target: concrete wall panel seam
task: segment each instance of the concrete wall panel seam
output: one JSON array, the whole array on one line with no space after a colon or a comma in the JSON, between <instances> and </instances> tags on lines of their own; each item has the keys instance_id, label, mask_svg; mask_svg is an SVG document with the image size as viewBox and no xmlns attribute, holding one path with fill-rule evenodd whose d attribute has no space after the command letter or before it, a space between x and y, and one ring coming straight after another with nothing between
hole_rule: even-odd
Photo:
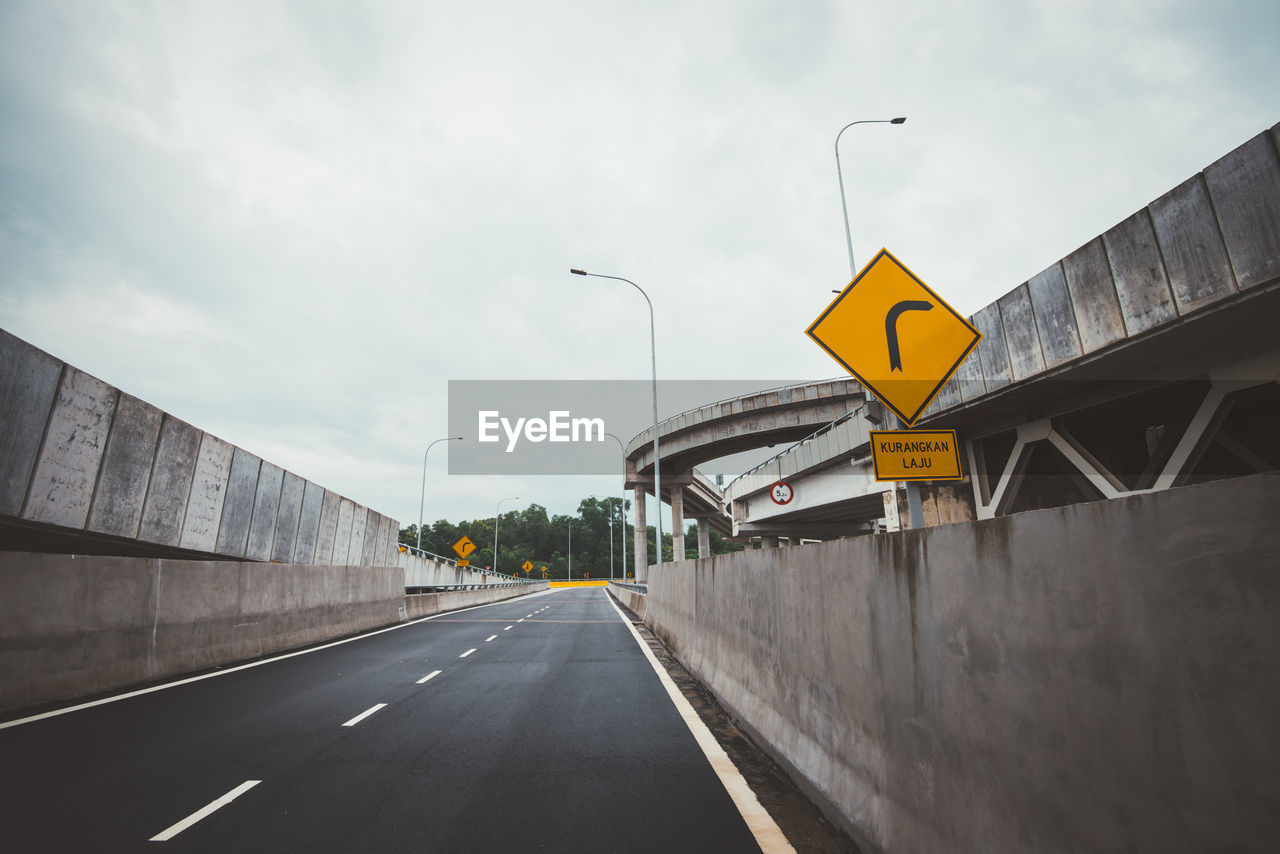
<instances>
[{"instance_id":1,"label":"concrete wall panel seam","mask_svg":"<svg viewBox=\"0 0 1280 854\"><path fill-rule=\"evenodd\" d=\"M1201 171L1165 194L1150 205L1157 239L1164 257L1169 281L1180 316L1184 316L1239 291L1217 219L1211 204L1205 176Z\"/></svg>"},{"instance_id":2,"label":"concrete wall panel seam","mask_svg":"<svg viewBox=\"0 0 1280 854\"><path fill-rule=\"evenodd\" d=\"M1274 279L1280 274L1280 156L1270 133L1265 131L1210 165L1204 172L1209 198L1239 290L1244 290Z\"/></svg>"},{"instance_id":3,"label":"concrete wall panel seam","mask_svg":"<svg viewBox=\"0 0 1280 854\"><path fill-rule=\"evenodd\" d=\"M93 486L84 523L81 527L87 530L89 527L89 523L93 516L94 500L97 495L105 467L104 463L110 442L110 436L117 414L122 394L118 389L114 389L115 393L108 418L106 439L103 444L102 452L98 460L97 470L93 482Z\"/></svg>"},{"instance_id":4,"label":"concrete wall panel seam","mask_svg":"<svg viewBox=\"0 0 1280 854\"><path fill-rule=\"evenodd\" d=\"M28 460L25 475L15 480L16 488L8 498L17 500L9 503L15 517L24 518L38 463L47 439L53 412L56 405L58 392L67 369L66 363L56 359L57 375L52 384L52 389L44 409L39 439L34 444L33 452L29 455L23 454ZM11 346L17 348L27 343L5 332L5 337L11 341ZM1 441L9 442L11 436L5 436ZM39 353L44 353L34 348L30 348ZM13 449L6 444L7 451ZM16 434L12 434L13 439L18 438Z\"/></svg>"},{"instance_id":5,"label":"concrete wall panel seam","mask_svg":"<svg viewBox=\"0 0 1280 854\"><path fill-rule=\"evenodd\" d=\"M138 537L154 467L164 415L159 409L131 395L119 391L112 424L105 445L97 483L85 530L133 539Z\"/></svg>"},{"instance_id":6,"label":"concrete wall panel seam","mask_svg":"<svg viewBox=\"0 0 1280 854\"><path fill-rule=\"evenodd\" d=\"M90 505L96 489L106 443L119 395L118 390L88 374L68 365L62 375L48 427L36 465L23 519L83 530L88 522Z\"/></svg>"}]
</instances>

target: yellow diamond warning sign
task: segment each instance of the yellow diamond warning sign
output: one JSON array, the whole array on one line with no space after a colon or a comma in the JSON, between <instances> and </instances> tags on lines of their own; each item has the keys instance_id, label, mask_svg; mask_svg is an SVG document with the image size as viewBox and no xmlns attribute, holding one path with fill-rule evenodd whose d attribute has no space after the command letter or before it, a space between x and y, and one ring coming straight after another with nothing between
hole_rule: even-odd
<instances>
[{"instance_id":1,"label":"yellow diamond warning sign","mask_svg":"<svg viewBox=\"0 0 1280 854\"><path fill-rule=\"evenodd\" d=\"M982 334L886 250L882 249L813 323L805 332L897 415L908 426L914 423L935 395L979 342Z\"/></svg>"},{"instance_id":2,"label":"yellow diamond warning sign","mask_svg":"<svg viewBox=\"0 0 1280 854\"><path fill-rule=\"evenodd\" d=\"M458 554L460 558L466 558L476 549L475 545L468 537L464 536L452 546L453 550Z\"/></svg>"},{"instance_id":3,"label":"yellow diamond warning sign","mask_svg":"<svg viewBox=\"0 0 1280 854\"><path fill-rule=\"evenodd\" d=\"M869 431L876 481L898 481L955 480L962 479L956 431L952 430L914 431Z\"/></svg>"}]
</instances>

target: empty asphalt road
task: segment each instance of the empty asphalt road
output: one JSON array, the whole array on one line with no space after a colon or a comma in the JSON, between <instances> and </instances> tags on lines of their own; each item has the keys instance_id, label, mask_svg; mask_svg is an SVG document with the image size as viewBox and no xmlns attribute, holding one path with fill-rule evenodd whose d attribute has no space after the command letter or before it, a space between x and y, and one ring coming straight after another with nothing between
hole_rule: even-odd
<instances>
[{"instance_id":1,"label":"empty asphalt road","mask_svg":"<svg viewBox=\"0 0 1280 854\"><path fill-rule=\"evenodd\" d=\"M558 590L444 615L132 697L0 728L0 846L9 851L374 852L730 852L762 850L622 616L601 588Z\"/></svg>"}]
</instances>

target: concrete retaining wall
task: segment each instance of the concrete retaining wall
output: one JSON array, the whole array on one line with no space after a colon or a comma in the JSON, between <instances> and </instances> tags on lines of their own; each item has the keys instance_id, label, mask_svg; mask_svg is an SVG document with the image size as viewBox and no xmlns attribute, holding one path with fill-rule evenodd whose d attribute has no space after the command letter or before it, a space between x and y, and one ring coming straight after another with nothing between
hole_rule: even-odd
<instances>
[{"instance_id":1,"label":"concrete retaining wall","mask_svg":"<svg viewBox=\"0 0 1280 854\"><path fill-rule=\"evenodd\" d=\"M396 623L404 606L410 618L510 598L546 588L546 583L498 587L487 590L404 597L402 571L397 567L364 567L146 559L0 552L0 712L119 688L142 682L244 660Z\"/></svg>"},{"instance_id":2,"label":"concrete retaining wall","mask_svg":"<svg viewBox=\"0 0 1280 854\"><path fill-rule=\"evenodd\" d=\"M320 487L152 407L0 330L0 516L69 530L236 558L303 564L394 566L399 523Z\"/></svg>"},{"instance_id":3,"label":"concrete retaining wall","mask_svg":"<svg viewBox=\"0 0 1280 854\"><path fill-rule=\"evenodd\" d=\"M673 651L811 790L871 852L1275 851L1280 836L1280 480L1274 473L977 522L792 548L745 552L650 568L646 620Z\"/></svg>"}]
</instances>

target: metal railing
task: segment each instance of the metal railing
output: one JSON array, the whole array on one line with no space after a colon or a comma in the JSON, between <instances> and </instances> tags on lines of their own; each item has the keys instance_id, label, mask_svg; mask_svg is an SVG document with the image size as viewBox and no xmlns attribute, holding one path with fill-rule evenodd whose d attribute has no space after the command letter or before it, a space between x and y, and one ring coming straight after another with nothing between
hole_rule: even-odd
<instances>
[{"instance_id":1,"label":"metal railing","mask_svg":"<svg viewBox=\"0 0 1280 854\"><path fill-rule=\"evenodd\" d=\"M443 565L459 569L468 570L485 573L491 577L510 579L514 582L534 581L534 579L525 578L491 570L481 566L458 566L458 560L426 551L411 545L400 543L399 547L402 552ZM496 586L494 583L487 586Z\"/></svg>"},{"instance_id":2,"label":"metal railing","mask_svg":"<svg viewBox=\"0 0 1280 854\"><path fill-rule=\"evenodd\" d=\"M833 421L819 428L812 433L784 449L763 462L736 477L722 488L726 498L732 486L738 481L767 469L771 464L775 464L782 457L808 442L832 430L863 410L865 402L852 409Z\"/></svg>"},{"instance_id":3,"label":"metal railing","mask_svg":"<svg viewBox=\"0 0 1280 854\"><path fill-rule=\"evenodd\" d=\"M405 595L412 595L429 593L486 590L525 586L540 583L541 581L519 579L511 581L485 584L447 584L415 585L405 586Z\"/></svg>"}]
</instances>

